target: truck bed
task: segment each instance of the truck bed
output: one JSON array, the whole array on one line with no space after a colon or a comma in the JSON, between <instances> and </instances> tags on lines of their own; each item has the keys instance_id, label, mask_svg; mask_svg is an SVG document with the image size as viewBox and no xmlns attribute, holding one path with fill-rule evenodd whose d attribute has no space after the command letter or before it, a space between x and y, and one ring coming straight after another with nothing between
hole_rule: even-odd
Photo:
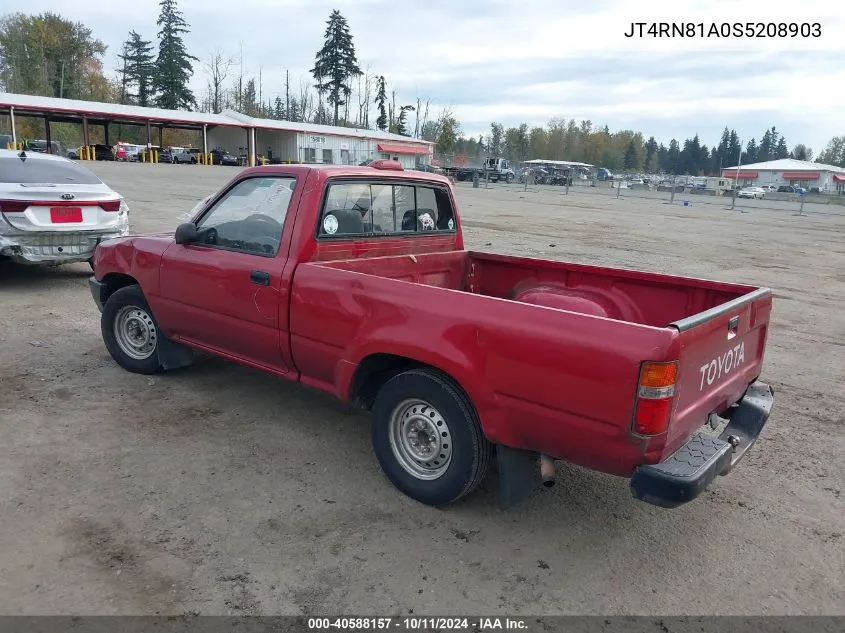
<instances>
[{"instance_id":1,"label":"truck bed","mask_svg":"<svg viewBox=\"0 0 845 633\"><path fill-rule=\"evenodd\" d=\"M300 264L295 275L291 311L291 348L295 360L312 363L300 369L305 380L333 388L343 398L346 378L367 355L367 347L382 344L449 371L468 391L480 410L484 430L494 442L532 450L550 450L541 444L553 436L553 456L625 476L636 464L657 462L685 442L712 412L722 412L740 399L760 371L771 303L770 292L764 288L651 273L467 251L456 251ZM669 432L647 441L631 437L631 411L642 361L679 360L677 395ZM587 437L592 447L615 443L614 451L590 453L582 448ZM326 366L336 366L335 375L313 375ZM317 330L327 320L334 324L331 332Z\"/></svg>"},{"instance_id":2,"label":"truck bed","mask_svg":"<svg viewBox=\"0 0 845 633\"><path fill-rule=\"evenodd\" d=\"M682 329L701 314L734 301L758 290L754 287L706 280L563 262L463 251L408 256L397 256L355 259L327 262L322 265L360 273L538 305L654 327L665 327L673 324Z\"/></svg>"}]
</instances>

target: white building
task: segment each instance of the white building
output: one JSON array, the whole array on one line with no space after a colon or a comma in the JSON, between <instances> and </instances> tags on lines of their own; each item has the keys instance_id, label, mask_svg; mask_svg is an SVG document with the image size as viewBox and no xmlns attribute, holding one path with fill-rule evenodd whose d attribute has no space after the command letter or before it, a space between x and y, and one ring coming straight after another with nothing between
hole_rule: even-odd
<instances>
[{"instance_id":1,"label":"white building","mask_svg":"<svg viewBox=\"0 0 845 633\"><path fill-rule=\"evenodd\" d=\"M778 186L787 185L799 186L812 190L816 188L823 193L832 193L845 194L845 168L807 161L803 161L787 158L721 169L723 177L738 179L739 186L757 186L771 184Z\"/></svg>"},{"instance_id":2,"label":"white building","mask_svg":"<svg viewBox=\"0 0 845 633\"><path fill-rule=\"evenodd\" d=\"M235 155L248 153L248 135L243 131L255 130L255 153L271 160L277 159L283 162L295 162L325 164L358 164L366 160L379 159L397 159L405 168L411 168L420 163L430 164L433 151L433 143L386 132L284 121L252 118L237 112L226 110L221 115L242 123L244 128L219 126L207 131L207 141L209 149L222 148Z\"/></svg>"}]
</instances>

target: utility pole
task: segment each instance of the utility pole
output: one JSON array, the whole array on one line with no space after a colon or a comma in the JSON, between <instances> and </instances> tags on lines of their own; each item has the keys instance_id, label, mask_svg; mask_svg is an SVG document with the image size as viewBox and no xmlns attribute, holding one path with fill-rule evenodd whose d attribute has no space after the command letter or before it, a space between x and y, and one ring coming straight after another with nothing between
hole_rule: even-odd
<instances>
[{"instance_id":1,"label":"utility pole","mask_svg":"<svg viewBox=\"0 0 845 633\"><path fill-rule=\"evenodd\" d=\"M62 59L61 66L60 88L60 93L59 98L63 98L64 73L65 62Z\"/></svg>"},{"instance_id":2,"label":"utility pole","mask_svg":"<svg viewBox=\"0 0 845 633\"><path fill-rule=\"evenodd\" d=\"M289 121L291 120L290 113L290 95L289 74L289 70L286 70L285 90L286 94L285 105L285 115L284 113L285 120Z\"/></svg>"},{"instance_id":3,"label":"utility pole","mask_svg":"<svg viewBox=\"0 0 845 633\"><path fill-rule=\"evenodd\" d=\"M739 180L739 176L741 168L742 152L742 144L740 138L739 147L739 158L738 163L733 190L732 204L731 205L730 210L734 210L737 196L737 189Z\"/></svg>"}]
</instances>

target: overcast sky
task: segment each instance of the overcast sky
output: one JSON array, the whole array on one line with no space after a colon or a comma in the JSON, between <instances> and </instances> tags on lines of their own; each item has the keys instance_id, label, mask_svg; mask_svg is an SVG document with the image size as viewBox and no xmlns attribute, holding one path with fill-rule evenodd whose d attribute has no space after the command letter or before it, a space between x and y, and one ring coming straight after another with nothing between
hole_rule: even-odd
<instances>
[{"instance_id":1,"label":"overcast sky","mask_svg":"<svg viewBox=\"0 0 845 633\"><path fill-rule=\"evenodd\" d=\"M845 134L845 13L831 0L807 0L791 3L688 0L684 2L609 0L422 0L180 0L179 5L193 30L186 38L189 51L204 62L216 48L237 59L242 45L244 73L255 74L262 68L264 96L283 92L284 70L289 69L296 82L307 73L322 42L327 17L335 7L348 19L361 66L386 76L399 102L412 102L419 96L453 109L466 134L488 134L491 120L509 125L544 125L553 117L584 119L615 129L635 129L664 143L698 134L708 146L717 141L725 125L736 128L745 142L775 124L791 146L802 141L818 153L832 136ZM38 10L51 10L86 24L108 45L107 70L117 68L116 54L131 28L149 39L155 39L158 0L38 0ZM774 22L820 24L821 37L727 38L625 38L633 22L716 23ZM1 11L34 12L32 0L3 0ZM206 80L201 64L196 64L193 88L203 91Z\"/></svg>"}]
</instances>

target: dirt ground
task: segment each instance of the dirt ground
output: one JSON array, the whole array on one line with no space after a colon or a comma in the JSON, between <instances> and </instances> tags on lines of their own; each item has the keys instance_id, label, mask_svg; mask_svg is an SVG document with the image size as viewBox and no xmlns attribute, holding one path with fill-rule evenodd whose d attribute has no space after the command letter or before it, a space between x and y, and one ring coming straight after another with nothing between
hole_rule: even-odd
<instances>
[{"instance_id":1,"label":"dirt ground","mask_svg":"<svg viewBox=\"0 0 845 633\"><path fill-rule=\"evenodd\" d=\"M369 446L368 416L351 414L328 397L222 361L207 359L186 370L153 378L126 373L111 360L101 340L99 314L88 292L86 264L43 270L4 265L0 271L0 517L0 612L7 614L323 614L832 614L845 613L845 501L841 496L845 466L845 312L845 211L796 217L792 210L749 207L746 213L711 204L669 205L653 200L548 191L525 193L519 185L475 189L462 183L457 190L469 248L708 277L770 286L776 292L764 376L776 388L776 407L758 444L729 476L718 479L704 497L670 512L632 500L625 480L567 466L560 467L558 487L538 490L524 506L504 514L498 508L493 480L465 501L442 511L423 506L401 495L382 474ZM234 168L192 166L96 164L93 169L130 200L133 232L174 229L180 215L235 174Z\"/></svg>"}]
</instances>

